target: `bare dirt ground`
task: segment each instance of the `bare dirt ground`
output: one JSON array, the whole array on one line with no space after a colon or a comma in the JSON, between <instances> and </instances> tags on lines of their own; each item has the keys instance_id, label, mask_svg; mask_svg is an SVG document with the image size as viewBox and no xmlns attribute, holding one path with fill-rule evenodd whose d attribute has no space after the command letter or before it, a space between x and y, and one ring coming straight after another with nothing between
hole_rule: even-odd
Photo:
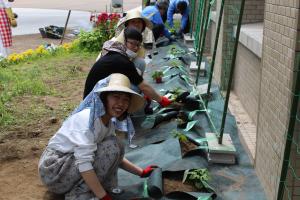
<instances>
[{"instance_id":1,"label":"bare dirt ground","mask_svg":"<svg viewBox=\"0 0 300 200\"><path fill-rule=\"evenodd\" d=\"M31 34L29 35L24 35L14 36L13 39L13 45L10 49L12 53L20 53L25 51L28 49L34 49L43 44L51 44L51 43L56 45L60 44L61 39L54 39L46 38L42 38L41 34ZM64 44L66 42L70 42L71 40L66 38L66 39L63 40Z\"/></svg>"},{"instance_id":2,"label":"bare dirt ground","mask_svg":"<svg viewBox=\"0 0 300 200\"><path fill-rule=\"evenodd\" d=\"M38 161L50 138L59 128L65 117L61 115L52 115L47 113L39 119L31 124L24 126L16 126L5 132L5 136L0 138L0 200L63 200L64 196L58 196L48 192L39 179L38 172ZM67 82L67 84L63 84L58 80L52 80L48 83L64 94L61 96L47 96L32 98L26 96L18 99L16 103L19 105L19 112L27 112L33 104L42 104L51 110L55 111L60 109L62 104L66 102L77 105L82 98L82 94L85 77ZM44 43L48 43L59 44L60 40L48 39L44 39L38 34L30 35L17 36L13 38L13 45L12 52L20 53L30 48L34 49L38 46ZM181 181L169 180L165 180L166 190L171 191L183 187ZM94 59L89 60L80 60L80 73L87 73L90 66L94 63ZM78 64L76 60L67 60L62 64L74 66ZM196 191L192 186L185 185L186 191Z\"/></svg>"},{"instance_id":3,"label":"bare dirt ground","mask_svg":"<svg viewBox=\"0 0 300 200\"><path fill-rule=\"evenodd\" d=\"M0 200L55 200L59 200L60 198L49 193L39 180L37 167L39 158L49 139L59 128L65 116L58 115L54 116L50 112L43 116L39 120L25 126L14 126L9 130L4 132L5 136L0 138ZM68 85L61 84L60 80L53 80L51 85L64 94L60 96L49 96L37 97L33 99L25 96L15 101L18 106L19 112L27 112L35 103L44 105L51 110L56 111L65 102L71 103L77 105L81 101L85 77L79 79L68 81ZM13 45L12 52L20 53L30 48L35 48L44 43L51 43L58 44L61 40L45 39L38 34L30 35L17 36L13 38ZM86 60L81 58L80 63L83 67L79 68L80 73L87 73L90 66L94 63L94 59ZM68 60L62 64L73 66L78 65L78 61Z\"/></svg>"}]
</instances>

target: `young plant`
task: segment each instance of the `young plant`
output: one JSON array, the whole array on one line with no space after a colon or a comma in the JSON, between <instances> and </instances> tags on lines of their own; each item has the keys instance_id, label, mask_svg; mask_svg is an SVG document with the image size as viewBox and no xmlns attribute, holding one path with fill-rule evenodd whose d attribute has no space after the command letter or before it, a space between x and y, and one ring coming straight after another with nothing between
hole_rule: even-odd
<instances>
[{"instance_id":1,"label":"young plant","mask_svg":"<svg viewBox=\"0 0 300 200\"><path fill-rule=\"evenodd\" d=\"M210 177L208 170L204 168L205 169L197 169L185 170L183 178L182 183L187 182L189 182L193 184L197 189L201 190L203 188L208 188L208 189L212 188L208 185L207 181L209 181Z\"/></svg>"},{"instance_id":2,"label":"young plant","mask_svg":"<svg viewBox=\"0 0 300 200\"><path fill-rule=\"evenodd\" d=\"M177 60L172 60L170 63L171 66L174 67L178 67L180 64L181 63Z\"/></svg>"},{"instance_id":3,"label":"young plant","mask_svg":"<svg viewBox=\"0 0 300 200\"><path fill-rule=\"evenodd\" d=\"M171 95L172 94L171 100L172 99L174 102L178 96L185 91L179 87L178 87L170 91Z\"/></svg>"},{"instance_id":4,"label":"young plant","mask_svg":"<svg viewBox=\"0 0 300 200\"><path fill-rule=\"evenodd\" d=\"M180 142L188 142L188 140L187 136L182 133L175 130L174 131L173 129L172 134L174 138L178 138Z\"/></svg>"},{"instance_id":5,"label":"young plant","mask_svg":"<svg viewBox=\"0 0 300 200\"><path fill-rule=\"evenodd\" d=\"M162 83L163 71L158 70L154 72L153 71L152 77L154 81L155 79L156 83Z\"/></svg>"},{"instance_id":6,"label":"young plant","mask_svg":"<svg viewBox=\"0 0 300 200\"><path fill-rule=\"evenodd\" d=\"M180 55L185 54L185 51L182 49L180 49L175 46L171 46L170 51L169 49L169 54L174 55L172 56L176 56Z\"/></svg>"}]
</instances>

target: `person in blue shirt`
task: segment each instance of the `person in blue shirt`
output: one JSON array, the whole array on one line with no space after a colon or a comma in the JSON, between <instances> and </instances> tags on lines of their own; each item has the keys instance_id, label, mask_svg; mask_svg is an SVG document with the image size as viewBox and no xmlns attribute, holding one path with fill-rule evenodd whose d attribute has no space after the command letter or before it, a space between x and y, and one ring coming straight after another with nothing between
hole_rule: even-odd
<instances>
[{"instance_id":1,"label":"person in blue shirt","mask_svg":"<svg viewBox=\"0 0 300 200\"><path fill-rule=\"evenodd\" d=\"M180 28L176 32L177 35L182 35L182 33L188 33L189 31L189 11L190 13L189 5L189 1L187 0L171 0L168 8L167 15L167 20L170 27L173 28L174 26L173 19L173 15L176 13L180 13L182 16Z\"/></svg>"},{"instance_id":2,"label":"person in blue shirt","mask_svg":"<svg viewBox=\"0 0 300 200\"><path fill-rule=\"evenodd\" d=\"M167 10L169 4L164 1L158 1L160 2L156 2L156 4L152 6L148 6L142 10L142 16L148 19L153 23L153 27L152 29L155 40L157 40L158 39L160 35L164 35L166 37L171 41L173 41L173 40L169 31L164 25L164 23L162 17Z\"/></svg>"}]
</instances>

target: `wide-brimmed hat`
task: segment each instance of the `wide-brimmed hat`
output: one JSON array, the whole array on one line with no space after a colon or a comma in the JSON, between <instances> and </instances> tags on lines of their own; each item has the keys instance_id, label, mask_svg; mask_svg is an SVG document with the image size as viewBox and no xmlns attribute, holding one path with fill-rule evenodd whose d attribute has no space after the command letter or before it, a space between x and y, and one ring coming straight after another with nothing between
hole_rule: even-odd
<instances>
[{"instance_id":1,"label":"wide-brimmed hat","mask_svg":"<svg viewBox=\"0 0 300 200\"><path fill-rule=\"evenodd\" d=\"M121 18L118 23L117 26L117 28L119 28L124 25L125 27L125 23L132 19L139 19L143 20L146 26L147 27L152 30L153 26L152 22L148 19L142 16L141 11L137 9L133 9L133 10L128 11L125 17Z\"/></svg>"},{"instance_id":2,"label":"wide-brimmed hat","mask_svg":"<svg viewBox=\"0 0 300 200\"><path fill-rule=\"evenodd\" d=\"M130 81L127 76L124 75L119 73L115 73L110 75L110 79L108 84L107 86L100 89L96 92L102 93L103 92L123 92L131 94L131 98L129 107L128 108L128 112L131 113L132 113L142 108L144 104L144 98L139 94L130 89L131 84Z\"/></svg>"}]
</instances>

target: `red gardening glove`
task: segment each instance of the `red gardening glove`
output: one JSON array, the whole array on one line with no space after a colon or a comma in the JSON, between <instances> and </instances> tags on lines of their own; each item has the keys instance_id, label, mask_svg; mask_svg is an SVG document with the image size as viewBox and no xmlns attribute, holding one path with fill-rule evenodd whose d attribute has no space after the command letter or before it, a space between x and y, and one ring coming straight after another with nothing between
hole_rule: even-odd
<instances>
[{"instance_id":1,"label":"red gardening glove","mask_svg":"<svg viewBox=\"0 0 300 200\"><path fill-rule=\"evenodd\" d=\"M144 99L147 101L151 101L150 97L149 97L145 95L144 94Z\"/></svg>"},{"instance_id":2,"label":"red gardening glove","mask_svg":"<svg viewBox=\"0 0 300 200\"><path fill-rule=\"evenodd\" d=\"M148 166L144 169L143 170L142 174L139 176L142 178L150 176L150 175L155 168L158 168L158 166L154 165L150 165Z\"/></svg>"},{"instance_id":3,"label":"red gardening glove","mask_svg":"<svg viewBox=\"0 0 300 200\"><path fill-rule=\"evenodd\" d=\"M166 107L170 105L170 104L173 102L166 97L164 96L161 97L161 102L158 103L163 107Z\"/></svg>"},{"instance_id":4,"label":"red gardening glove","mask_svg":"<svg viewBox=\"0 0 300 200\"><path fill-rule=\"evenodd\" d=\"M102 198L100 199L102 200L112 200L112 197L108 194L107 194Z\"/></svg>"}]
</instances>

